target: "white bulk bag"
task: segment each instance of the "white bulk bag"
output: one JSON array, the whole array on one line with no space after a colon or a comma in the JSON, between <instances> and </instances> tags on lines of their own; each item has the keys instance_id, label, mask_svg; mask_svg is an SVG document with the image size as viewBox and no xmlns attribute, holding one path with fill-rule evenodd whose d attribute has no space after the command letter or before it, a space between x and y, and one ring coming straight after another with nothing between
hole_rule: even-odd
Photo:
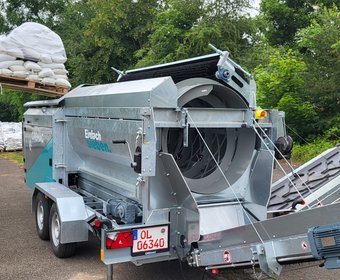
<instances>
[{"instance_id":1,"label":"white bulk bag","mask_svg":"<svg viewBox=\"0 0 340 280\"><path fill-rule=\"evenodd\" d=\"M1 129L3 137L4 146L6 151L18 150L22 149L22 125L21 123L9 122L2 122L1 125Z\"/></svg>"},{"instance_id":2,"label":"white bulk bag","mask_svg":"<svg viewBox=\"0 0 340 280\"><path fill-rule=\"evenodd\" d=\"M0 62L8 61L12 61L16 60L16 57L9 55L5 53L0 53Z\"/></svg>"},{"instance_id":3,"label":"white bulk bag","mask_svg":"<svg viewBox=\"0 0 340 280\"><path fill-rule=\"evenodd\" d=\"M22 50L12 42L8 40L6 36L0 36L0 52L14 57L17 58L23 58L24 56Z\"/></svg>"},{"instance_id":4,"label":"white bulk bag","mask_svg":"<svg viewBox=\"0 0 340 280\"><path fill-rule=\"evenodd\" d=\"M21 66L25 63L21 60L16 60L14 61L6 61L0 62L0 69L8 68L12 66L16 66L17 65Z\"/></svg>"},{"instance_id":5,"label":"white bulk bag","mask_svg":"<svg viewBox=\"0 0 340 280\"><path fill-rule=\"evenodd\" d=\"M14 72L17 71L27 71L25 67L21 65L13 65L8 67L9 69L10 70Z\"/></svg>"},{"instance_id":6,"label":"white bulk bag","mask_svg":"<svg viewBox=\"0 0 340 280\"><path fill-rule=\"evenodd\" d=\"M51 56L61 56L66 58L66 55L63 43L60 37L54 32L47 27L38 23L31 22L27 22L14 29L5 39L5 45L15 46L20 49L23 53L25 58L36 60L40 60L41 54L47 54Z\"/></svg>"},{"instance_id":7,"label":"white bulk bag","mask_svg":"<svg viewBox=\"0 0 340 280\"><path fill-rule=\"evenodd\" d=\"M67 60L68 59L62 56L56 55L51 57L52 61L52 62L48 62L49 63L55 62L53 63L65 63ZM40 61L44 62L43 60Z\"/></svg>"},{"instance_id":8,"label":"white bulk bag","mask_svg":"<svg viewBox=\"0 0 340 280\"><path fill-rule=\"evenodd\" d=\"M57 79L56 79L55 83L57 86L68 87L66 88L71 88L71 85L68 80L60 78L59 78Z\"/></svg>"},{"instance_id":9,"label":"white bulk bag","mask_svg":"<svg viewBox=\"0 0 340 280\"><path fill-rule=\"evenodd\" d=\"M56 81L53 77L46 77L45 79L44 77L41 81L41 82L43 85L54 86Z\"/></svg>"},{"instance_id":10,"label":"white bulk bag","mask_svg":"<svg viewBox=\"0 0 340 280\"><path fill-rule=\"evenodd\" d=\"M40 61L43 63L49 64L53 63L51 56L47 54L42 54L40 57Z\"/></svg>"},{"instance_id":11,"label":"white bulk bag","mask_svg":"<svg viewBox=\"0 0 340 280\"><path fill-rule=\"evenodd\" d=\"M2 127L2 122L0 122L0 151L3 151L5 149L5 145L3 136Z\"/></svg>"},{"instance_id":12,"label":"white bulk bag","mask_svg":"<svg viewBox=\"0 0 340 280\"><path fill-rule=\"evenodd\" d=\"M54 69L65 69L65 68L64 64L60 63L51 63L47 64L42 62L38 62L38 66L39 65L43 68L49 68L53 70Z\"/></svg>"},{"instance_id":13,"label":"white bulk bag","mask_svg":"<svg viewBox=\"0 0 340 280\"><path fill-rule=\"evenodd\" d=\"M25 78L28 80L40 82L41 78L38 78L40 77L36 74L30 74Z\"/></svg>"},{"instance_id":14,"label":"white bulk bag","mask_svg":"<svg viewBox=\"0 0 340 280\"><path fill-rule=\"evenodd\" d=\"M54 76L54 72L49 68L44 68L38 73L40 74L38 74L40 78L43 78L50 77Z\"/></svg>"},{"instance_id":15,"label":"white bulk bag","mask_svg":"<svg viewBox=\"0 0 340 280\"><path fill-rule=\"evenodd\" d=\"M54 74L57 75L67 75L68 73L69 72L65 69L53 69Z\"/></svg>"},{"instance_id":16,"label":"white bulk bag","mask_svg":"<svg viewBox=\"0 0 340 280\"><path fill-rule=\"evenodd\" d=\"M11 76L21 78L26 78L28 75L29 74L28 71L13 71L13 75Z\"/></svg>"},{"instance_id":17,"label":"white bulk bag","mask_svg":"<svg viewBox=\"0 0 340 280\"><path fill-rule=\"evenodd\" d=\"M11 76L12 76L13 72L11 70L7 69L0 69L0 75Z\"/></svg>"},{"instance_id":18,"label":"white bulk bag","mask_svg":"<svg viewBox=\"0 0 340 280\"><path fill-rule=\"evenodd\" d=\"M26 69L26 70L34 72L40 72L42 70L41 66L34 62L28 61L27 60L24 64L24 66Z\"/></svg>"},{"instance_id":19,"label":"white bulk bag","mask_svg":"<svg viewBox=\"0 0 340 280\"><path fill-rule=\"evenodd\" d=\"M63 79L68 80L68 79L67 75L55 75L55 77L54 75L55 79Z\"/></svg>"}]
</instances>

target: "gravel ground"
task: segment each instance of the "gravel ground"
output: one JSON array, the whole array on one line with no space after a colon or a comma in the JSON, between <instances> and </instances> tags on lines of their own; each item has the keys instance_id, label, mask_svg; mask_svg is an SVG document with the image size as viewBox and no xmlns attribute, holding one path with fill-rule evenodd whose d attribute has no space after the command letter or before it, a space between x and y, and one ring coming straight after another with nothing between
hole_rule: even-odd
<instances>
[{"instance_id":1,"label":"gravel ground","mask_svg":"<svg viewBox=\"0 0 340 280\"><path fill-rule=\"evenodd\" d=\"M33 215L31 213L31 191L25 185L23 181L23 170L19 165L10 161L0 158L0 280L15 279L34 279L93 280L106 279L106 267L99 259L99 241L93 237L89 242L78 245L76 256L68 259L59 259L54 256L50 248L49 242L40 240L36 233ZM193 269L184 264L182 274L177 260L137 267L129 263L114 266L114 279L120 280L163 279L202 279L203 269ZM284 266L280 279L321 279L336 280L340 279L340 270L327 270L318 267L318 263L314 262L297 265ZM204 279L254 279L251 270L224 270L217 278L206 274ZM276 178L282 176L276 172Z\"/></svg>"}]
</instances>

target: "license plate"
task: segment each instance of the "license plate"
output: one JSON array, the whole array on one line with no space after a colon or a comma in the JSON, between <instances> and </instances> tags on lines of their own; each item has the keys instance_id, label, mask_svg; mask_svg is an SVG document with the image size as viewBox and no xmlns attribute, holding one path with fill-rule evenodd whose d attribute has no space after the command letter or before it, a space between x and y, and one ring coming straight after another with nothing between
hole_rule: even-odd
<instances>
[{"instance_id":1,"label":"license plate","mask_svg":"<svg viewBox=\"0 0 340 280\"><path fill-rule=\"evenodd\" d=\"M154 253L168 251L168 226L156 226L158 227L153 227L138 229L133 230L133 240L132 255L141 255Z\"/></svg>"}]
</instances>

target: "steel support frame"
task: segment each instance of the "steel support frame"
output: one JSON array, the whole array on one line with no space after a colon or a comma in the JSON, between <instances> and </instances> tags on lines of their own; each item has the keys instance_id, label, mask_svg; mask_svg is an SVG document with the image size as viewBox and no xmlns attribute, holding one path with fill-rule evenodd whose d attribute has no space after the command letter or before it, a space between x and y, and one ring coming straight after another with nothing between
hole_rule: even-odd
<instances>
[{"instance_id":1,"label":"steel support frame","mask_svg":"<svg viewBox=\"0 0 340 280\"><path fill-rule=\"evenodd\" d=\"M194 250L188 258L189 264L196 267L203 266L209 269L221 267L249 266L253 263L258 263L263 272L271 276L278 276L282 270L281 263L286 262L308 260L313 259L307 234L308 229L315 226L331 224L339 221L340 217L337 213L340 213L340 203L337 203L313 209L254 223L254 226L262 238L261 241L254 230L253 226L247 225L232 229L216 234L205 235L198 243L198 249ZM230 257L226 262L223 256L227 251Z\"/></svg>"}]
</instances>

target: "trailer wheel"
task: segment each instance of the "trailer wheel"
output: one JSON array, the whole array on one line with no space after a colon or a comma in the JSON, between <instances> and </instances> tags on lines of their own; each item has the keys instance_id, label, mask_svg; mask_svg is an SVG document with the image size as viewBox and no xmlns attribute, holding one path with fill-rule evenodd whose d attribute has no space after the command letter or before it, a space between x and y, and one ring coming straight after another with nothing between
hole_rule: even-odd
<instances>
[{"instance_id":1,"label":"trailer wheel","mask_svg":"<svg viewBox=\"0 0 340 280\"><path fill-rule=\"evenodd\" d=\"M49 240L50 236L49 235L49 221L50 209L48 201L45 197L41 192L39 192L36 197L35 203L36 202L34 210L35 210L35 219L37 232L39 237L43 240Z\"/></svg>"},{"instance_id":2,"label":"trailer wheel","mask_svg":"<svg viewBox=\"0 0 340 280\"><path fill-rule=\"evenodd\" d=\"M62 258L67 258L72 256L75 252L76 247L76 243L63 243L65 244L60 243L61 229L61 224L59 216L55 202L51 207L49 221L49 226L50 242L54 253L57 257Z\"/></svg>"}]
</instances>

